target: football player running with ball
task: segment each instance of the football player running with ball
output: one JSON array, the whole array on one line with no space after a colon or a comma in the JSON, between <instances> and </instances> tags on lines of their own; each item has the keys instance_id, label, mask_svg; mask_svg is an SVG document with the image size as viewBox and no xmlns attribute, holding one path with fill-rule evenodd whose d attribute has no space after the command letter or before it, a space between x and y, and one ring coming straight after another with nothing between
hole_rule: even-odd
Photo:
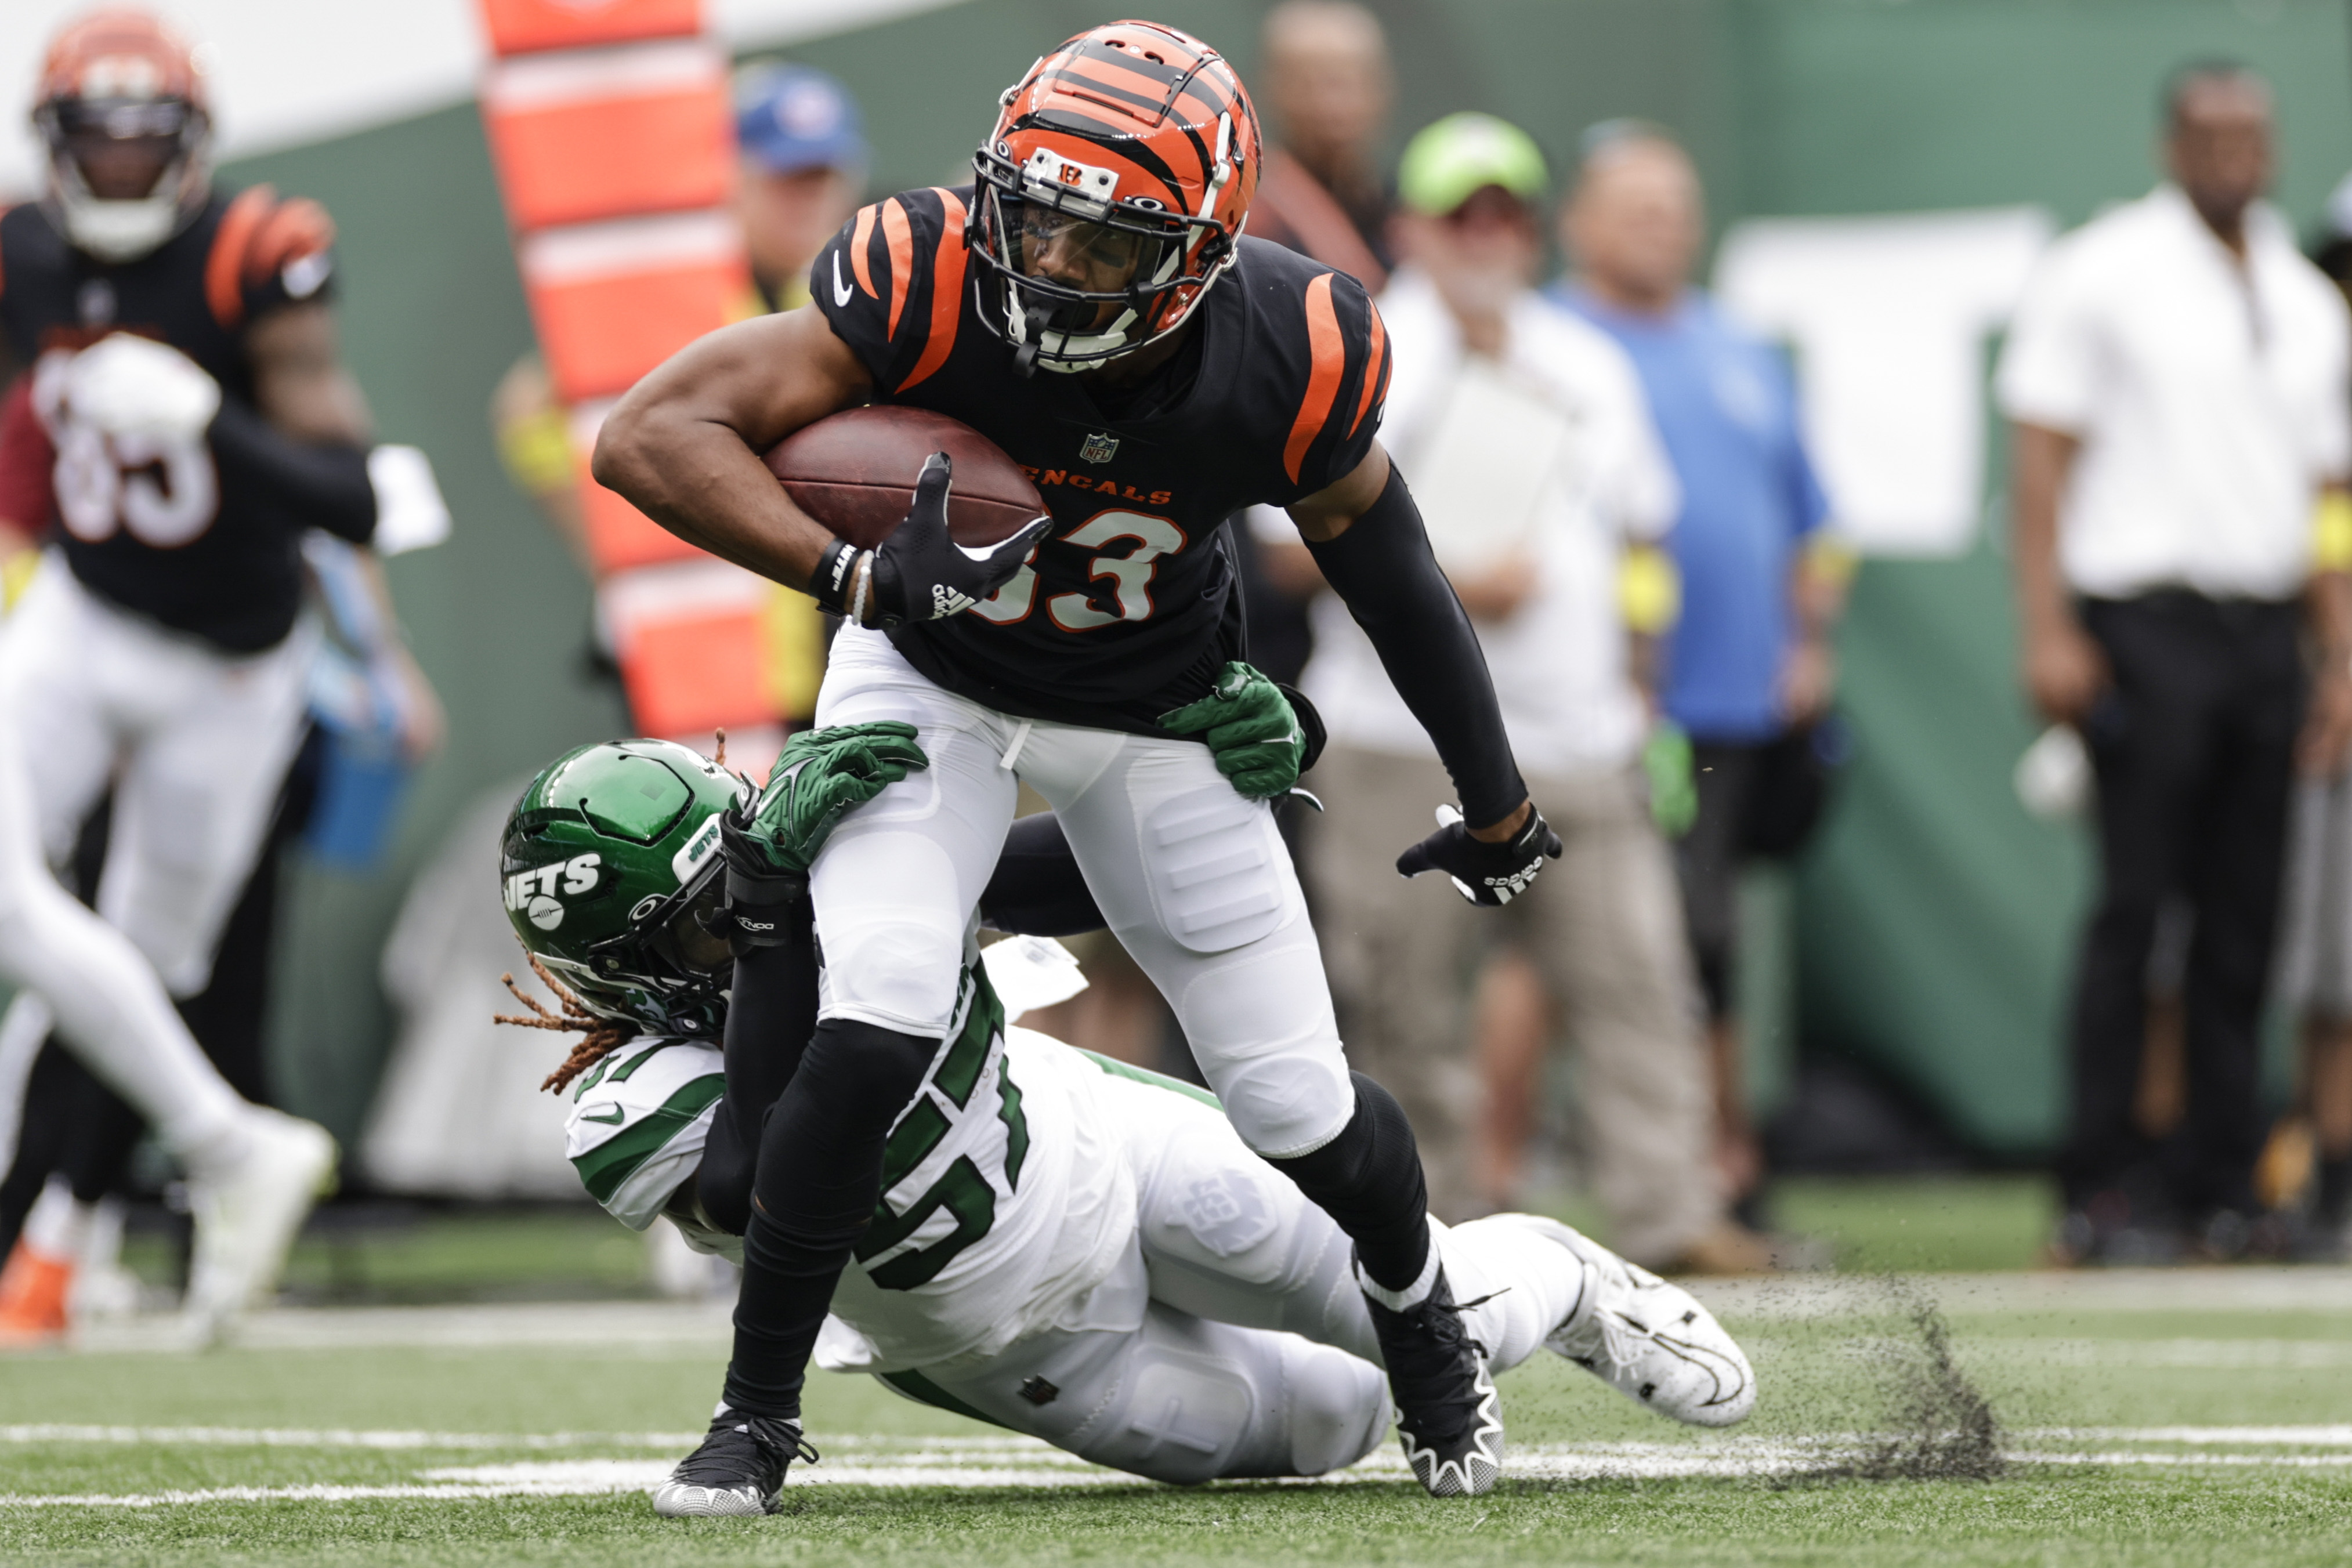
<instances>
[{"instance_id":1,"label":"football player running with ball","mask_svg":"<svg viewBox=\"0 0 2352 1568\"><path fill-rule=\"evenodd\" d=\"M1371 1312L1350 1279L1348 1238L1236 1136L1209 1095L1009 1025L1022 1009L1068 995L1068 956L1026 938L963 952L951 1016L887 1144L881 1196L816 1340L820 1366L874 1375L907 1397L1040 1437L1087 1459L1166 1482L1321 1474L1360 1459L1384 1437L1389 1411ZM512 1019L587 1031L549 1085L576 1083L566 1150L592 1197L634 1229L667 1217L698 1249L741 1259L763 1124L816 1025L820 968L804 898L773 900L774 938L730 952L721 838L752 851L787 888L844 810L924 767L910 725L877 722L795 736L762 799L688 748L658 740L604 743L568 753L531 783L510 817L501 850L509 919L543 974L567 991L569 1019ZM1753 1406L1755 1380L1740 1350L1696 1301L1553 1220L1505 1214L1433 1234L1468 1330L1500 1372L1546 1347L1580 1364L1650 1410L1697 1426L1729 1426ZM751 1478L686 1464L655 1495L663 1515L756 1514L774 1509L787 1456L805 1453L793 1424L722 1408L705 1455L737 1455ZM1021 821L979 903L998 928L1091 930L1101 917L1053 818ZM1215 741L1219 761L1245 775L1246 719Z\"/></svg>"},{"instance_id":2,"label":"football player running with ball","mask_svg":"<svg viewBox=\"0 0 2352 1568\"><path fill-rule=\"evenodd\" d=\"M838 1275L872 1218L891 1123L913 1095L957 1009L963 936L1012 823L1019 781L1051 802L1108 925L1163 993L1241 1141L1286 1176L1349 1237L1414 1473L1434 1495L1483 1493L1500 1474L1504 1433L1490 1374L1432 1239L1420 1162L1407 1119L1386 1092L1347 1069L1315 936L1269 808L1225 781L1199 741L1161 721L1210 697L1239 646L1240 612L1223 521L1253 503L1285 507L1445 760L1461 801L1398 867L1442 872L1479 904L1521 894L1559 844L1525 796L1473 630L1432 556L1413 502L1375 438L1389 367L1381 319L1353 280L1242 233L1264 149L1252 105L1226 61L1181 32L1139 21L1096 27L1056 48L1006 93L969 186L908 192L861 211L817 259L812 307L712 333L643 380L604 423L594 474L683 538L813 595L846 617L819 700L818 722L913 724L929 768L885 790L828 841L811 869L815 921L826 965L821 1023L765 1129L725 1398L729 1408L794 1430L805 1366ZM946 459L927 464L907 519L877 550L856 550L789 502L759 455L811 422L870 401L934 411L973 426L1034 475L1051 514L992 550L969 553L948 537ZM754 919L762 890L748 876L733 892L739 918ZM730 1461L708 1446L692 1463L715 1476Z\"/></svg>"}]
</instances>

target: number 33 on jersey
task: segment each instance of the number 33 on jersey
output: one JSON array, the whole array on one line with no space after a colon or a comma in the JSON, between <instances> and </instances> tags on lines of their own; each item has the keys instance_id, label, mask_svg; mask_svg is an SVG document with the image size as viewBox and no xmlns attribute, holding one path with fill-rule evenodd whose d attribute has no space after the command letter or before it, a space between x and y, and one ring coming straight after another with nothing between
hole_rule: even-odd
<instances>
[{"instance_id":1,"label":"number 33 on jersey","mask_svg":"<svg viewBox=\"0 0 2352 1568\"><path fill-rule=\"evenodd\" d=\"M1188 340L1141 387L1102 392L1076 374L1019 374L1012 348L982 320L964 241L971 189L911 191L860 211L817 259L813 279L819 309L872 374L877 401L931 409L972 425L1006 452L1035 482L1056 525L1020 572L992 597L957 617L898 628L892 641L927 678L1003 712L1156 735L1156 716L1207 694L1225 660L1240 657L1239 606L1220 525L1248 504L1291 505L1347 476L1371 449L1390 368L1383 326L1359 284L1286 249L1244 237L1234 267L1195 306Z\"/></svg>"}]
</instances>

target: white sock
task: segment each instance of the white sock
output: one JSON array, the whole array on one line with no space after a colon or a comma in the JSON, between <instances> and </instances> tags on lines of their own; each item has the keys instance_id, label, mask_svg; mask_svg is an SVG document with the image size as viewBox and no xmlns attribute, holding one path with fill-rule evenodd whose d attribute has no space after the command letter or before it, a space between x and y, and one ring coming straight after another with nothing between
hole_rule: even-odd
<instances>
[{"instance_id":1,"label":"white sock","mask_svg":"<svg viewBox=\"0 0 2352 1568\"><path fill-rule=\"evenodd\" d=\"M1391 1291L1380 1285L1364 1271L1360 1262L1354 1266L1358 1282L1367 1297L1393 1312L1404 1312L1428 1299L1442 1266L1440 1241L1442 1228L1433 1216L1427 1220L1432 1233L1427 1257L1421 1271L1414 1281L1402 1291Z\"/></svg>"},{"instance_id":2,"label":"white sock","mask_svg":"<svg viewBox=\"0 0 2352 1568\"><path fill-rule=\"evenodd\" d=\"M61 1175L50 1176L23 1223L22 1237L25 1247L52 1260L70 1261L79 1257L88 1226L89 1208L74 1198L69 1183Z\"/></svg>"}]
</instances>

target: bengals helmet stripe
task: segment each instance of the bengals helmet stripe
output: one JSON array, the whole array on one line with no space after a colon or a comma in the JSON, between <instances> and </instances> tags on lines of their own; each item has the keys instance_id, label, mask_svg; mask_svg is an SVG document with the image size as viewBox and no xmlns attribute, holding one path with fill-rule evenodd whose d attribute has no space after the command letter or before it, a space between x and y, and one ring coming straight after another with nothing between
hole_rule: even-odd
<instances>
[{"instance_id":1,"label":"bengals helmet stripe","mask_svg":"<svg viewBox=\"0 0 2352 1568\"><path fill-rule=\"evenodd\" d=\"M1196 38L1158 24L1129 20L1092 28L1041 59L1003 97L996 127L973 157L978 191L967 220L975 298L988 329L1014 346L1019 368L1079 371L1139 349L1174 331L1232 264L1256 185L1262 144L1256 119L1242 83L1221 56ZM1046 269L1027 249L1055 245L1073 231L1121 260L1087 263L1103 272L1125 265L1123 282L1079 284ZM1106 231L1129 237L1125 246L1101 244Z\"/></svg>"},{"instance_id":2,"label":"bengals helmet stripe","mask_svg":"<svg viewBox=\"0 0 2352 1568\"><path fill-rule=\"evenodd\" d=\"M944 365L956 340L966 277L966 253L963 241L966 210L961 199L948 189L934 187L943 207L941 231L931 269L930 319L923 351L899 387L900 391L922 382Z\"/></svg>"},{"instance_id":3,"label":"bengals helmet stripe","mask_svg":"<svg viewBox=\"0 0 2352 1568\"><path fill-rule=\"evenodd\" d=\"M1384 324L1376 306L1368 300L1369 331L1366 363L1355 414L1349 426L1349 435L1352 437L1375 402L1378 393L1384 392L1388 368Z\"/></svg>"},{"instance_id":4,"label":"bengals helmet stripe","mask_svg":"<svg viewBox=\"0 0 2352 1568\"><path fill-rule=\"evenodd\" d=\"M1332 299L1331 273L1316 275L1306 290L1306 308L1311 351L1311 370L1308 384L1285 447L1284 460L1286 475L1296 482L1303 459L1331 412L1345 371L1346 347Z\"/></svg>"},{"instance_id":5,"label":"bengals helmet stripe","mask_svg":"<svg viewBox=\"0 0 2352 1568\"><path fill-rule=\"evenodd\" d=\"M883 204L881 225L888 249L891 293L887 331L895 339L911 281L912 235L908 214L902 202L894 196Z\"/></svg>"},{"instance_id":6,"label":"bengals helmet stripe","mask_svg":"<svg viewBox=\"0 0 2352 1568\"><path fill-rule=\"evenodd\" d=\"M873 228L877 207L871 204L859 208L856 216L854 232L850 248L855 277L860 287L871 298L879 298L870 275L867 249Z\"/></svg>"}]
</instances>

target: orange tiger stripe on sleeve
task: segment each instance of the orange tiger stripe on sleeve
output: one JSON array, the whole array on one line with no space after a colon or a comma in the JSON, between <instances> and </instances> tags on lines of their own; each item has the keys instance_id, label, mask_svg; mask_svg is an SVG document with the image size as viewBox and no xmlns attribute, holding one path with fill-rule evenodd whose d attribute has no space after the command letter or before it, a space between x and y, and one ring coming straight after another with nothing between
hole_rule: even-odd
<instances>
[{"instance_id":1,"label":"orange tiger stripe on sleeve","mask_svg":"<svg viewBox=\"0 0 2352 1568\"><path fill-rule=\"evenodd\" d=\"M1368 347L1360 390L1354 415L1348 431L1349 437L1353 437L1374 403L1376 394L1384 392L1387 369L1384 324L1376 306L1368 298L1366 304L1369 321Z\"/></svg>"},{"instance_id":2,"label":"orange tiger stripe on sleeve","mask_svg":"<svg viewBox=\"0 0 2352 1568\"><path fill-rule=\"evenodd\" d=\"M205 268L205 288L206 302L217 322L225 329L235 329L243 321L245 259L256 232L275 205L275 192L266 184L243 190L231 201L217 227Z\"/></svg>"},{"instance_id":3,"label":"orange tiger stripe on sleeve","mask_svg":"<svg viewBox=\"0 0 2352 1568\"><path fill-rule=\"evenodd\" d=\"M903 391L936 372L950 354L958 331L966 276L966 250L962 240L967 210L959 197L946 188L935 188L942 205L942 227L931 271L930 322L923 352L898 390Z\"/></svg>"},{"instance_id":4,"label":"orange tiger stripe on sleeve","mask_svg":"<svg viewBox=\"0 0 2352 1568\"><path fill-rule=\"evenodd\" d=\"M1310 380L1285 447L1284 461L1287 476L1296 483L1305 457L1332 409L1344 371L1346 351L1331 296L1331 273L1318 274L1307 289L1306 307L1311 353Z\"/></svg>"},{"instance_id":5,"label":"orange tiger stripe on sleeve","mask_svg":"<svg viewBox=\"0 0 2352 1568\"><path fill-rule=\"evenodd\" d=\"M870 204L858 209L850 246L854 274L860 287L870 297L879 298L871 278L868 248L875 221L876 206Z\"/></svg>"},{"instance_id":6,"label":"orange tiger stripe on sleeve","mask_svg":"<svg viewBox=\"0 0 2352 1568\"><path fill-rule=\"evenodd\" d=\"M244 281L248 285L260 283L298 258L323 252L331 246L335 234L334 225L324 208L314 201L298 197L278 205L262 219L247 247L241 268Z\"/></svg>"},{"instance_id":7,"label":"orange tiger stripe on sleeve","mask_svg":"<svg viewBox=\"0 0 2352 1568\"><path fill-rule=\"evenodd\" d=\"M910 286L912 256L912 235L908 214L902 202L895 196L883 204L881 225L887 246L890 265L890 302L887 321L887 335L894 340Z\"/></svg>"}]
</instances>

